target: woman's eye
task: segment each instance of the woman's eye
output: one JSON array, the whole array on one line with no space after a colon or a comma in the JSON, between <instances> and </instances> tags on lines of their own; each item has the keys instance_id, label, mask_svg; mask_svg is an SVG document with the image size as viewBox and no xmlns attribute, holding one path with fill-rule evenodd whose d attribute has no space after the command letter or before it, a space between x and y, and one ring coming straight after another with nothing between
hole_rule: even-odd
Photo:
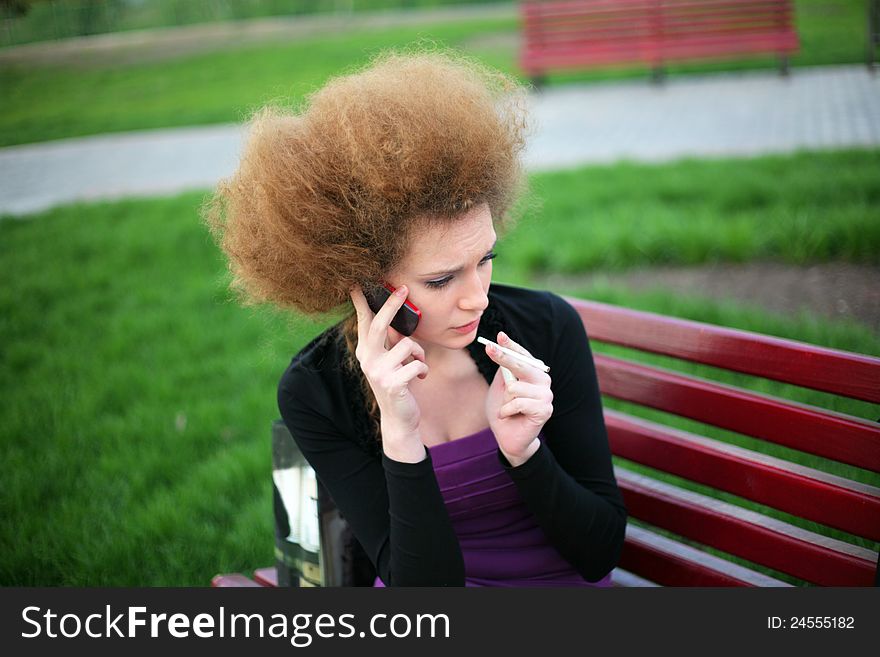
<instances>
[{"instance_id":1,"label":"woman's eye","mask_svg":"<svg viewBox=\"0 0 880 657\"><path fill-rule=\"evenodd\" d=\"M426 287L434 289L438 289L444 287L454 278L450 276L445 278L433 281L429 281L425 282ZM481 260L479 264L482 265L498 256L493 252L486 256Z\"/></svg>"},{"instance_id":2,"label":"woman's eye","mask_svg":"<svg viewBox=\"0 0 880 657\"><path fill-rule=\"evenodd\" d=\"M446 278L435 281L427 281L425 284L427 287L435 289L444 287L451 279L451 277Z\"/></svg>"}]
</instances>

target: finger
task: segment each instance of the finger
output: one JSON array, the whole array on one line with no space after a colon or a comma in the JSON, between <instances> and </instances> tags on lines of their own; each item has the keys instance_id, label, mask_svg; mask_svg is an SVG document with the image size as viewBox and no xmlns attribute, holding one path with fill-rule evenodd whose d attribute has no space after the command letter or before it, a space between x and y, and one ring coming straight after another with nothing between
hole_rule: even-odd
<instances>
[{"instance_id":1,"label":"finger","mask_svg":"<svg viewBox=\"0 0 880 657\"><path fill-rule=\"evenodd\" d=\"M533 399L519 397L499 407L498 416L500 420L509 417L521 414L543 422L547 420L552 414L552 406L544 401Z\"/></svg>"},{"instance_id":2,"label":"finger","mask_svg":"<svg viewBox=\"0 0 880 657\"><path fill-rule=\"evenodd\" d=\"M385 345L385 341L388 335L388 329L392 320L405 301L408 290L406 286L401 286L394 293L390 295L374 318L370 326L369 338L377 347Z\"/></svg>"},{"instance_id":3,"label":"finger","mask_svg":"<svg viewBox=\"0 0 880 657\"><path fill-rule=\"evenodd\" d=\"M511 350L534 359L537 360L529 351L511 339L504 331L498 333L496 342L500 345Z\"/></svg>"},{"instance_id":4,"label":"finger","mask_svg":"<svg viewBox=\"0 0 880 657\"><path fill-rule=\"evenodd\" d=\"M365 343L367 336L370 322L372 321L374 314L370 308L361 288L359 285L355 285L350 291L350 296L356 312L358 320L358 339L361 344Z\"/></svg>"},{"instance_id":5,"label":"finger","mask_svg":"<svg viewBox=\"0 0 880 657\"><path fill-rule=\"evenodd\" d=\"M358 317L362 317L368 319L372 317L373 313L370 308L362 289L360 285L354 285L349 291L350 296Z\"/></svg>"},{"instance_id":6,"label":"finger","mask_svg":"<svg viewBox=\"0 0 880 657\"><path fill-rule=\"evenodd\" d=\"M424 362L419 360L415 360L403 366L394 372L392 380L392 389L401 389L407 385L411 380L417 377L423 379L428 375L429 369L428 365Z\"/></svg>"},{"instance_id":7,"label":"finger","mask_svg":"<svg viewBox=\"0 0 880 657\"><path fill-rule=\"evenodd\" d=\"M490 394L493 398L504 397L506 385L502 372L502 368L499 367L496 371L491 383L490 384ZM498 394L494 394L496 390Z\"/></svg>"},{"instance_id":8,"label":"finger","mask_svg":"<svg viewBox=\"0 0 880 657\"><path fill-rule=\"evenodd\" d=\"M551 402L553 398L552 391L547 387L543 385L530 383L523 381L518 381L507 385L505 402L506 402L518 397L523 398L528 398Z\"/></svg>"},{"instance_id":9,"label":"finger","mask_svg":"<svg viewBox=\"0 0 880 657\"><path fill-rule=\"evenodd\" d=\"M389 350L398 344L405 336L389 325L388 332L387 347Z\"/></svg>"},{"instance_id":10,"label":"finger","mask_svg":"<svg viewBox=\"0 0 880 657\"><path fill-rule=\"evenodd\" d=\"M402 338L392 349L387 352L387 357L390 362L397 364L402 362L410 356L417 360L426 362L425 352L422 346L410 338Z\"/></svg>"},{"instance_id":11,"label":"finger","mask_svg":"<svg viewBox=\"0 0 880 657\"><path fill-rule=\"evenodd\" d=\"M516 359L496 349L491 345L486 345L486 354L496 363L510 370L513 375L518 379L534 383L539 383L545 380L549 381L549 376L541 370L537 368Z\"/></svg>"}]
</instances>

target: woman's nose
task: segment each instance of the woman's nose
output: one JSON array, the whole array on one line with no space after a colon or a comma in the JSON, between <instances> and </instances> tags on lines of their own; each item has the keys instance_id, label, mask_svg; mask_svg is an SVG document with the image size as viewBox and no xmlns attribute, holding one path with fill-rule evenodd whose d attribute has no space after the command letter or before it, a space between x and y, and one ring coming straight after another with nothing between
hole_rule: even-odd
<instances>
[{"instance_id":1,"label":"woman's nose","mask_svg":"<svg viewBox=\"0 0 880 657\"><path fill-rule=\"evenodd\" d=\"M488 298L487 294L488 288L488 281L484 281L478 270L469 277L462 296L459 301L460 307L465 310L476 310L483 311L488 305Z\"/></svg>"}]
</instances>

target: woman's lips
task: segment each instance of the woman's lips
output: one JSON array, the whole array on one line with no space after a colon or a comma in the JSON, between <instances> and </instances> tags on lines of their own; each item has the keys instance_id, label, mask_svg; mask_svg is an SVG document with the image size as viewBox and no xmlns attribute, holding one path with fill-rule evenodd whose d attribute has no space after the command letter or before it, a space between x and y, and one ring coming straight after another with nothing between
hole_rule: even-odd
<instances>
[{"instance_id":1,"label":"woman's lips","mask_svg":"<svg viewBox=\"0 0 880 657\"><path fill-rule=\"evenodd\" d=\"M480 318L478 317L470 323L459 327L454 327L453 330L463 334L469 333L477 328Z\"/></svg>"}]
</instances>

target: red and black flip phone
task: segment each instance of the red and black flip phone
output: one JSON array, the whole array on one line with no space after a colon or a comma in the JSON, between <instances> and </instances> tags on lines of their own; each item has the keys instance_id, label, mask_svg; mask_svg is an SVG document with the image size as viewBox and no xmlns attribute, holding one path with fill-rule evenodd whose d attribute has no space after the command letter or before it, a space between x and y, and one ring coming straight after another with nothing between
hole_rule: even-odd
<instances>
[{"instance_id":1,"label":"red and black flip phone","mask_svg":"<svg viewBox=\"0 0 880 657\"><path fill-rule=\"evenodd\" d=\"M390 323L391 327L405 336L410 336L415 330L421 317L421 311L412 303L406 300ZM385 282L384 284L363 286L363 291L369 306L374 313L378 313L388 298L396 289Z\"/></svg>"}]
</instances>

